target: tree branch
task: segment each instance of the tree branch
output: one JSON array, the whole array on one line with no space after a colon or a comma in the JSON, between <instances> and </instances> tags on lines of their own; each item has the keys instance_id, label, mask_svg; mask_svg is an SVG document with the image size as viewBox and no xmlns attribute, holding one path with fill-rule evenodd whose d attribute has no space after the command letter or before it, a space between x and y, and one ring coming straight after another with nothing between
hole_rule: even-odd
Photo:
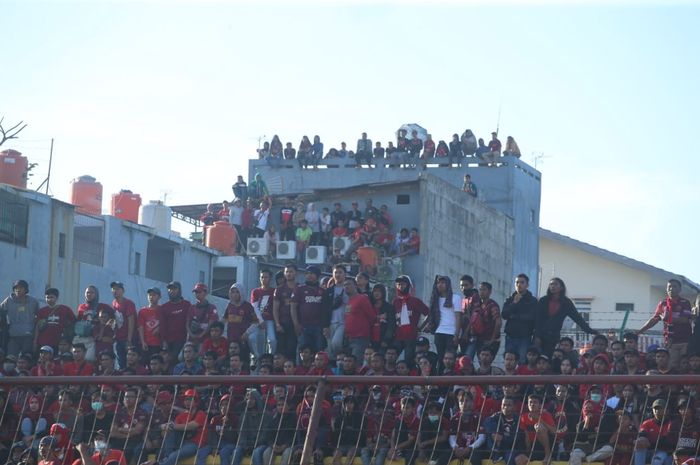
<instances>
[{"instance_id":1,"label":"tree branch","mask_svg":"<svg viewBox=\"0 0 700 465\"><path fill-rule=\"evenodd\" d=\"M6 129L1 125L4 120L4 116L0 118L0 132L2 136L0 140L0 145L1 147L5 141L12 139L16 139L18 134L25 128L27 127L27 124L22 121L13 126L8 129Z\"/></svg>"}]
</instances>

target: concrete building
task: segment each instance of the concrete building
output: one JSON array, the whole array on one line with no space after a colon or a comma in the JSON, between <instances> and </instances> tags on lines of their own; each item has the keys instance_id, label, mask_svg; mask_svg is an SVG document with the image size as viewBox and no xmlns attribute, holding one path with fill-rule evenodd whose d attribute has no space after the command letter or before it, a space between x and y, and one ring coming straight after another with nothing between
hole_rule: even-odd
<instances>
[{"instance_id":1,"label":"concrete building","mask_svg":"<svg viewBox=\"0 0 700 465\"><path fill-rule=\"evenodd\" d=\"M60 301L74 308L83 300L83 291L90 284L96 285L101 292L101 300L111 302L109 283L116 280L124 282L127 296L141 306L146 304L145 290L153 286L160 287L166 299L165 286L171 280L182 281L185 298L192 298L188 288L197 282L211 283L214 265L220 254L197 243L186 240L173 233L159 233L153 228L108 216L90 216L76 213L74 206L33 191L29 191L2 184L0 190L0 280L2 299L11 292L11 283L17 279L25 279L30 284L30 293L42 301L44 288L55 287L61 291ZM223 313L222 301L218 300L217 305Z\"/></svg>"},{"instance_id":2,"label":"concrete building","mask_svg":"<svg viewBox=\"0 0 700 465\"><path fill-rule=\"evenodd\" d=\"M374 168L357 169L353 160L323 160L318 170L300 168L295 160L273 168L262 160L249 160L249 180L259 173L266 182L273 197L290 196L315 201L318 209L338 201L349 211L350 201L358 201L362 210L366 198L371 198L376 208L385 203L394 218L395 230L399 227L417 227L421 235L421 255L402 260L403 271L412 275L421 297L428 298L434 274L447 274L455 280L463 273L469 273L478 281L490 281L494 286L494 297L501 302L510 292L512 277L520 272L526 272L537 286L539 229L540 173L517 158L503 156L496 167L483 166L477 158L467 158L461 168L428 164L427 170L391 167L386 159ZM461 191L464 173L469 173L478 190L478 197L474 198ZM271 218L278 219L278 210L273 207Z\"/></svg>"},{"instance_id":3,"label":"concrete building","mask_svg":"<svg viewBox=\"0 0 700 465\"><path fill-rule=\"evenodd\" d=\"M545 229L540 229L540 283L537 294L544 295L549 281L552 277L560 277L567 284L567 293L592 327L607 333L618 333L623 328L638 330L653 313L658 302L665 297L668 278L678 278L682 284L682 295L692 302L700 289L699 285L682 276ZM661 340L662 325L658 325L640 338L640 347L644 348L651 344L658 344ZM589 342L589 336L575 331L578 342L583 345ZM573 322L565 320L564 328L573 328Z\"/></svg>"}]
</instances>

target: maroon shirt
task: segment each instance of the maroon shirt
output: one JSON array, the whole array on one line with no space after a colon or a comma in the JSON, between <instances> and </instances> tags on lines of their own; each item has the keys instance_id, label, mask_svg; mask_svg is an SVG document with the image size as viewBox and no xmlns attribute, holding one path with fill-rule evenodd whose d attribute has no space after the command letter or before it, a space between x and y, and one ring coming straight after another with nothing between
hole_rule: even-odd
<instances>
[{"instance_id":1,"label":"maroon shirt","mask_svg":"<svg viewBox=\"0 0 700 465\"><path fill-rule=\"evenodd\" d=\"M53 308L46 306L38 310L35 317L36 321L45 320L46 323L41 330L37 329L37 345L40 347L47 345L56 348L60 339L63 329L68 325L73 325L76 319L71 309L64 305L57 305Z\"/></svg>"},{"instance_id":2,"label":"maroon shirt","mask_svg":"<svg viewBox=\"0 0 700 465\"><path fill-rule=\"evenodd\" d=\"M296 288L292 296L292 300L297 306L298 323L303 327L322 327L324 319L323 316L324 308L322 300L324 291L320 286L312 286L304 285Z\"/></svg>"},{"instance_id":3,"label":"maroon shirt","mask_svg":"<svg viewBox=\"0 0 700 465\"><path fill-rule=\"evenodd\" d=\"M191 306L190 302L184 299L177 302L169 301L161 305L161 329L160 333L163 341L177 343L187 341L186 320L188 311Z\"/></svg>"},{"instance_id":4,"label":"maroon shirt","mask_svg":"<svg viewBox=\"0 0 700 465\"><path fill-rule=\"evenodd\" d=\"M257 319L252 305L246 301L241 301L240 305L236 305L231 302L228 304L223 317L227 324L227 339L230 341L240 341L241 337L250 326L252 322Z\"/></svg>"},{"instance_id":5,"label":"maroon shirt","mask_svg":"<svg viewBox=\"0 0 700 465\"><path fill-rule=\"evenodd\" d=\"M295 288L290 288L285 282L285 284L275 289L274 294L274 300L278 301L279 306L278 308L279 324L288 324L292 323L290 306L292 297L294 293Z\"/></svg>"},{"instance_id":6,"label":"maroon shirt","mask_svg":"<svg viewBox=\"0 0 700 465\"><path fill-rule=\"evenodd\" d=\"M259 306L259 307L263 320L273 320L272 310L273 298L276 289L270 287L269 289L258 288L251 290L250 302L255 307Z\"/></svg>"},{"instance_id":7,"label":"maroon shirt","mask_svg":"<svg viewBox=\"0 0 700 465\"><path fill-rule=\"evenodd\" d=\"M664 325L664 339L667 344L687 343L690 339L692 331L692 324L690 320L692 316L691 304L688 300L678 296L676 299L662 299L657 306L655 311L654 316L660 318ZM678 317L684 317L689 320L684 323L677 322ZM669 332L669 325L672 325L672 333ZM669 312L669 302L671 307Z\"/></svg>"}]
</instances>

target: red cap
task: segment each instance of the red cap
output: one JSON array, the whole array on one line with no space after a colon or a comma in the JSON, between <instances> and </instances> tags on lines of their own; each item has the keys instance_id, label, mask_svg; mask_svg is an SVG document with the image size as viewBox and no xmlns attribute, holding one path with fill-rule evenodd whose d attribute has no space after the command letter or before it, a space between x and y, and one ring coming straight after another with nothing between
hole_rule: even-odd
<instances>
[{"instance_id":1,"label":"red cap","mask_svg":"<svg viewBox=\"0 0 700 465\"><path fill-rule=\"evenodd\" d=\"M220 399L220 404L230 401L231 396L228 394L224 394Z\"/></svg>"},{"instance_id":2,"label":"red cap","mask_svg":"<svg viewBox=\"0 0 700 465\"><path fill-rule=\"evenodd\" d=\"M183 397L186 398L190 397L197 398L198 398L198 394L196 390L194 389L188 389L184 392Z\"/></svg>"},{"instance_id":3,"label":"red cap","mask_svg":"<svg viewBox=\"0 0 700 465\"><path fill-rule=\"evenodd\" d=\"M209 290L207 285L203 283L196 283L192 291L193 292L201 291L208 292Z\"/></svg>"}]
</instances>

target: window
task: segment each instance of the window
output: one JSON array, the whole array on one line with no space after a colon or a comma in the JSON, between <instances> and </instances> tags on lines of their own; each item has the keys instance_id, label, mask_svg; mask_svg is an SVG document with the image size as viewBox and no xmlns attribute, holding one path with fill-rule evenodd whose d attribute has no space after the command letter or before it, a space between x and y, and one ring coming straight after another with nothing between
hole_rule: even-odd
<instances>
[{"instance_id":1,"label":"window","mask_svg":"<svg viewBox=\"0 0 700 465\"><path fill-rule=\"evenodd\" d=\"M169 282L173 280L174 258L174 252L176 244L167 240L157 237L149 240L147 247L147 253L145 275L147 278L164 282Z\"/></svg>"},{"instance_id":2,"label":"window","mask_svg":"<svg viewBox=\"0 0 700 465\"><path fill-rule=\"evenodd\" d=\"M104 256L104 221L100 218L84 215L76 214L74 218L74 237L73 256L74 260L82 263L86 263L98 266L103 266Z\"/></svg>"},{"instance_id":3,"label":"window","mask_svg":"<svg viewBox=\"0 0 700 465\"><path fill-rule=\"evenodd\" d=\"M134 257L133 274L136 275L140 275L141 271L141 253L137 252L135 252Z\"/></svg>"},{"instance_id":4,"label":"window","mask_svg":"<svg viewBox=\"0 0 700 465\"><path fill-rule=\"evenodd\" d=\"M567 317L562 326L562 333L567 332L569 336L574 339L576 347L579 347L583 344L589 344L591 340L591 336L588 334L582 331L574 321ZM592 298L571 298L577 310L581 315L584 321L588 324L590 324L590 314L592 306Z\"/></svg>"},{"instance_id":5,"label":"window","mask_svg":"<svg viewBox=\"0 0 700 465\"><path fill-rule=\"evenodd\" d=\"M536 210L532 209L530 211L530 222L533 224L537 223L536 222L536 216L535 211Z\"/></svg>"},{"instance_id":6,"label":"window","mask_svg":"<svg viewBox=\"0 0 700 465\"><path fill-rule=\"evenodd\" d=\"M410 204L410 195L408 194L397 194L396 200L396 204L399 205L406 205Z\"/></svg>"},{"instance_id":7,"label":"window","mask_svg":"<svg viewBox=\"0 0 700 465\"><path fill-rule=\"evenodd\" d=\"M28 204L18 197L7 194L3 194L0 198L0 241L8 242L17 245L27 247L28 225L28 217L29 209Z\"/></svg>"},{"instance_id":8,"label":"window","mask_svg":"<svg viewBox=\"0 0 700 465\"><path fill-rule=\"evenodd\" d=\"M65 233L64 233L59 233L58 242L58 257L61 258L65 258L66 235Z\"/></svg>"},{"instance_id":9,"label":"window","mask_svg":"<svg viewBox=\"0 0 700 465\"><path fill-rule=\"evenodd\" d=\"M632 303L616 303L615 310L618 311L626 312L630 312L634 311L634 304Z\"/></svg>"}]
</instances>

